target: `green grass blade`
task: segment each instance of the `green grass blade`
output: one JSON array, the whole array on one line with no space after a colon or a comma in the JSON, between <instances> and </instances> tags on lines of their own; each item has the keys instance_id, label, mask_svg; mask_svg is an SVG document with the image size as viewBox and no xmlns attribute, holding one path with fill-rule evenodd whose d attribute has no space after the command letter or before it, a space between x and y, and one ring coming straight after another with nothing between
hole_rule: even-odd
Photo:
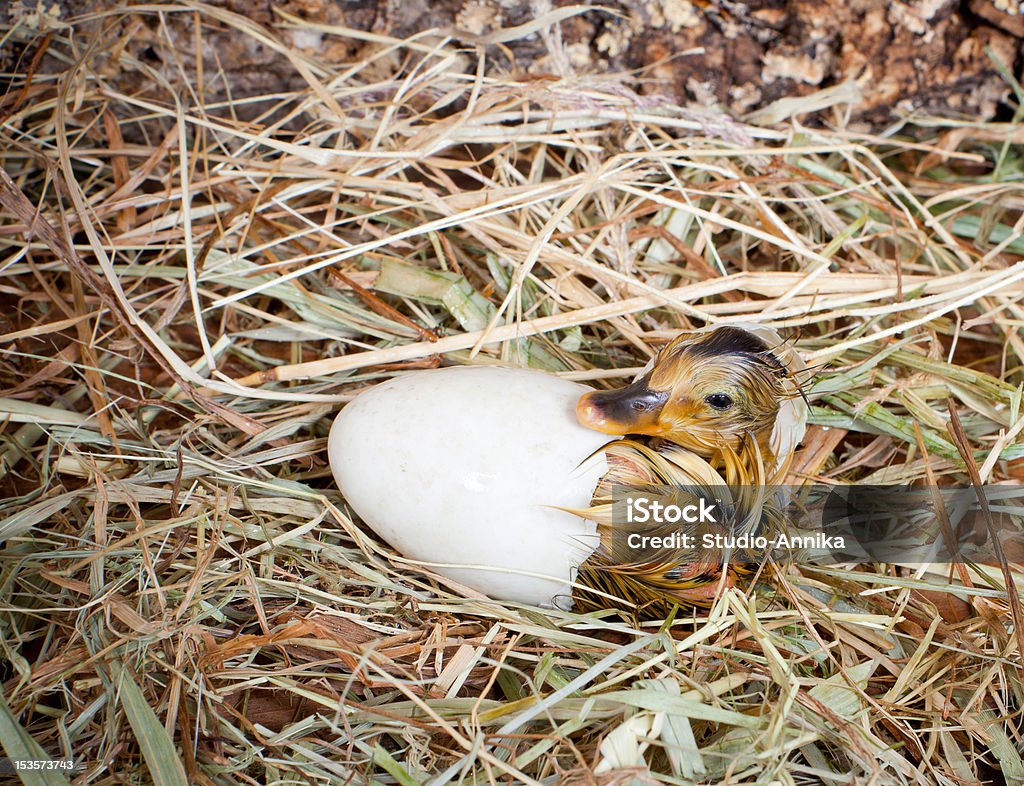
<instances>
[{"instance_id":1,"label":"green grass blade","mask_svg":"<svg viewBox=\"0 0 1024 786\"><path fill-rule=\"evenodd\" d=\"M141 689L132 677L129 671L119 664L115 664L112 668L117 686L118 697L138 742L152 779L156 786L189 786L181 760L165 729L148 703Z\"/></svg>"}]
</instances>

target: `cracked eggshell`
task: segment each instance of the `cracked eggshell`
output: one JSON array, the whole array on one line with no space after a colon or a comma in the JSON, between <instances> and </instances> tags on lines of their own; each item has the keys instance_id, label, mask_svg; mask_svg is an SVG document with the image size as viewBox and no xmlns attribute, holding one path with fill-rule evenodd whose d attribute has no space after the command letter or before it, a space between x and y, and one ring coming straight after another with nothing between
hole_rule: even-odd
<instances>
[{"instance_id":1,"label":"cracked eggshell","mask_svg":"<svg viewBox=\"0 0 1024 786\"><path fill-rule=\"evenodd\" d=\"M577 423L575 401L590 388L538 371L491 367L456 367L407 373L361 393L337 415L329 437L329 458L334 476L349 505L368 526L404 556L431 564L432 569L494 598L548 606L571 607L571 584L577 567L598 545L595 523L557 508L585 508L608 466L604 453L594 453L610 439Z\"/></svg>"}]
</instances>

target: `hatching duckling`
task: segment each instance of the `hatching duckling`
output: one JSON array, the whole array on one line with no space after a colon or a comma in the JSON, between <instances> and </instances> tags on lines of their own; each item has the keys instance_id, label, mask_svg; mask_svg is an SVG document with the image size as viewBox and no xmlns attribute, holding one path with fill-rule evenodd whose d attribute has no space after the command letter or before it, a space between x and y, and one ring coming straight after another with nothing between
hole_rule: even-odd
<instances>
[{"instance_id":1,"label":"hatching duckling","mask_svg":"<svg viewBox=\"0 0 1024 786\"><path fill-rule=\"evenodd\" d=\"M721 582L732 585L745 568L734 564L723 574L724 554L704 552L695 560L629 561L608 535L613 516L612 490L672 487L690 490L686 493L727 496L730 510L729 526L740 532L752 526L777 524L779 514L766 487L782 482L805 430L807 407L797 376L807 370L801 358L773 329L745 324L685 332L665 347L633 383L619 390L586 392L577 403L577 416L582 425L613 435L641 435L655 438L650 445L632 439L611 443L606 449L611 467L586 514L602 528L602 546L579 568L578 585L606 594L604 601L585 589L573 593L580 608L595 609L607 606L607 596L630 599L643 616L665 614L674 604L704 606L711 602Z\"/></svg>"},{"instance_id":2,"label":"hatching duckling","mask_svg":"<svg viewBox=\"0 0 1024 786\"><path fill-rule=\"evenodd\" d=\"M796 445L802 437L807 410L797 376L807 368L798 355L770 328L746 325L720 327L683 333L662 349L637 380L619 390L590 392L582 396L577 405L577 419L587 427L613 435L644 435L680 446L708 460L713 467L723 469L729 486L778 482L788 469Z\"/></svg>"}]
</instances>

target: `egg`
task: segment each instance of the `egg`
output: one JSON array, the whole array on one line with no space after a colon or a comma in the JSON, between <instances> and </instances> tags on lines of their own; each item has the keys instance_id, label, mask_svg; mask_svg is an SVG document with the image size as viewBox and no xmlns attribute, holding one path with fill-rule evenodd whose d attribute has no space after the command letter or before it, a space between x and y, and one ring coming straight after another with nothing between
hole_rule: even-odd
<instances>
[{"instance_id":1,"label":"egg","mask_svg":"<svg viewBox=\"0 0 1024 786\"><path fill-rule=\"evenodd\" d=\"M453 367L411 372L378 385L356 396L336 417L329 436L329 459L336 482L352 510L397 552L493 598L544 606L572 607L571 586L577 568L600 544L594 523L564 509L586 509L609 464L600 449L611 438L579 425L575 413L578 398L590 388L538 371L498 367Z\"/></svg>"}]
</instances>

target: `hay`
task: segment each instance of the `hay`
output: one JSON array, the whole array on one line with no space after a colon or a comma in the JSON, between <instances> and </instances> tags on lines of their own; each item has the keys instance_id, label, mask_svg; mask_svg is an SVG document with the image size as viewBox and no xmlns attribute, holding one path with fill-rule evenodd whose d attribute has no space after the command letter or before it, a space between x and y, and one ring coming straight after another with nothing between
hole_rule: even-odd
<instances>
[{"instance_id":1,"label":"hay","mask_svg":"<svg viewBox=\"0 0 1024 786\"><path fill-rule=\"evenodd\" d=\"M0 298L0 499L0 637L5 667L0 740L10 757L76 759L87 774L23 773L25 782L235 783L660 781L670 783L1024 783L1019 717L1023 695L1013 607L1020 567L912 571L892 564L792 570L773 597L730 589L710 609L636 626L616 615L545 611L477 597L393 553L350 518L325 466L325 436L335 407L374 381L438 363L522 363L598 385L631 375L680 328L755 318L789 334L819 372L809 388L813 425L794 465L794 478L871 483L967 478L967 463L989 483L1020 478L1024 223L1017 125L918 118L918 137L847 130L804 127L799 113L834 102L827 96L775 106L767 129L642 93L629 75L513 76L437 32L406 41L285 16L269 30L226 11L190 2L99 13L42 35L25 17L0 31L4 47L26 46L0 105ZM300 87L273 95L222 99L224 74L196 64L213 31L225 31L286 61ZM349 48L345 63L295 45L313 39ZM950 435L947 402L962 424L963 438Z\"/></svg>"}]
</instances>

